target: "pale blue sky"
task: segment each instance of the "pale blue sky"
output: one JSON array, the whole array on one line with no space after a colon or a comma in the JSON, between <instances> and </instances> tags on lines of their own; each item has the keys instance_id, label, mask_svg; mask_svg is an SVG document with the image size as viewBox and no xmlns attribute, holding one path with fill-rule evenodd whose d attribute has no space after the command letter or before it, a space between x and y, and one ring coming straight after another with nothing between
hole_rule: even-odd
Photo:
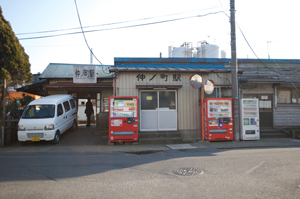
<instances>
[{"instance_id":1,"label":"pale blue sky","mask_svg":"<svg viewBox=\"0 0 300 199\"><path fill-rule=\"evenodd\" d=\"M160 51L163 57L168 57L168 46L172 45L177 47L186 42L193 42L195 47L198 41L206 40L211 43L219 45L221 50L225 50L230 59L230 29L229 18L223 13L213 15L146 26L131 28L101 31L86 34L87 41L97 57L105 65L113 65L113 57L159 57ZM299 59L300 30L297 26L297 21L300 17L298 1L292 0L236 0L236 19L248 41L260 59L268 58L268 47L267 43L269 40L269 56L274 59ZM127 21L131 22L116 25L95 27L84 30L105 29L133 25L206 14L213 12L224 11L229 15L229 6L230 0L188 0L182 1L170 0L76 0L83 26L90 26ZM38 32L43 31L76 28L80 28L74 0L0 0L4 17L11 23L13 30L19 39L25 38L80 31L80 29L59 32L39 34L30 34L20 35L20 33ZM32 73L42 72L49 63L65 63L90 64L90 55L82 34L64 36L40 39L20 40L30 58L31 68ZM237 58L256 58L248 46L238 28L236 26L237 42ZM99 64L94 58L93 63Z\"/></svg>"}]
</instances>

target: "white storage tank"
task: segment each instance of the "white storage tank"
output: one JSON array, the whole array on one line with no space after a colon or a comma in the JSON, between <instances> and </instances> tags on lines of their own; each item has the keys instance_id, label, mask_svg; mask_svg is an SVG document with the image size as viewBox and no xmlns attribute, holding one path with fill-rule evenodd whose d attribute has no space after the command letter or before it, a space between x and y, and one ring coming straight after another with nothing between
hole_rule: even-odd
<instances>
[{"instance_id":1,"label":"white storage tank","mask_svg":"<svg viewBox=\"0 0 300 199\"><path fill-rule=\"evenodd\" d=\"M197 50L197 58L219 58L219 47L218 45L210 44L209 44L205 41L200 41L202 42L198 42L198 47L196 48ZM202 45L199 45L200 44Z\"/></svg>"},{"instance_id":2,"label":"white storage tank","mask_svg":"<svg viewBox=\"0 0 300 199\"><path fill-rule=\"evenodd\" d=\"M169 57L188 58L192 58L193 56L194 48L193 48L191 43L190 42L186 42L184 43L179 47L173 47L169 46Z\"/></svg>"},{"instance_id":3,"label":"white storage tank","mask_svg":"<svg viewBox=\"0 0 300 199\"><path fill-rule=\"evenodd\" d=\"M226 58L226 52L223 50L221 50L221 58Z\"/></svg>"}]
</instances>

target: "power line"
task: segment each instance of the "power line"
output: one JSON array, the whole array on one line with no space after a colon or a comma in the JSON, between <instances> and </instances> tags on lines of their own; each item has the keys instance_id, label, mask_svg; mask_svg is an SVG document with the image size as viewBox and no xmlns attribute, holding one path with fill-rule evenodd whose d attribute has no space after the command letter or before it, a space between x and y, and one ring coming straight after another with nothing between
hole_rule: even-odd
<instances>
[{"instance_id":1,"label":"power line","mask_svg":"<svg viewBox=\"0 0 300 199\"><path fill-rule=\"evenodd\" d=\"M267 66L257 55L251 46L247 39L238 23L236 22L237 25L244 39L249 47L253 53L263 66L264 66L268 69L272 71L281 75L289 75L299 72L300 70L297 71L290 74L287 74L281 73ZM273 60L276 64L276 65L280 67L274 59ZM226 16L230 19L230 18L227 14L223 12Z\"/></svg>"},{"instance_id":2,"label":"power line","mask_svg":"<svg viewBox=\"0 0 300 199\"><path fill-rule=\"evenodd\" d=\"M149 25L153 25L157 24L170 22L182 20L199 17L204 17L210 15L222 13L224 13L224 11L216 11L218 12L213 12L202 15L198 15L194 16L185 17L174 19L167 20L154 22L142 24L132 25L127 26L119 27L104 29L100 29L84 31L83 30L82 28L82 32L77 32L65 33L53 35L41 36L37 37L19 38L19 40L39 39L46 38L61 36L70 35L79 34L83 32L86 33L102 31L113 30L131 28L145 26Z\"/></svg>"},{"instance_id":3,"label":"power line","mask_svg":"<svg viewBox=\"0 0 300 199\"><path fill-rule=\"evenodd\" d=\"M92 54L101 65L103 64L101 63L98 59L94 54L89 46L87 41L82 27L82 23L81 22L79 13L77 5L76 0L74 0L76 7L78 17L79 21L83 36L85 40L87 46ZM102 70L103 70L103 66L102 65Z\"/></svg>"},{"instance_id":4,"label":"power line","mask_svg":"<svg viewBox=\"0 0 300 199\"><path fill-rule=\"evenodd\" d=\"M172 16L179 15L189 12L191 12L192 11L188 11L184 12L178 13L168 15L164 15L152 17L143 18L139 19L125 21L117 22L110 23L97 25L89 26L82 27L82 28L87 29L85 28L90 28L102 26L107 26L120 24L133 22L140 21L148 20L157 18L166 17ZM58 29L56 30L51 30L35 32L21 33L17 33L16 35L36 34L49 33L54 32L65 31L72 30L81 29L81 27L75 27L77 28ZM218 7L212 7L210 8L198 10L194 10L197 11L201 11L205 10L214 9Z\"/></svg>"}]
</instances>

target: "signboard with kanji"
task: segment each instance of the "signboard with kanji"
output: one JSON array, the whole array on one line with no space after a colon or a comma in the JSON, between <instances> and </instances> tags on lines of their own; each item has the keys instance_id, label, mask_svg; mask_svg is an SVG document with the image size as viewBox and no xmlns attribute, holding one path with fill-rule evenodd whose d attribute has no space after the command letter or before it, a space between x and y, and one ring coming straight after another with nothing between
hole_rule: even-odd
<instances>
[{"instance_id":1,"label":"signboard with kanji","mask_svg":"<svg viewBox=\"0 0 300 199\"><path fill-rule=\"evenodd\" d=\"M73 83L97 83L97 79L96 66L75 66L74 64L73 69Z\"/></svg>"}]
</instances>

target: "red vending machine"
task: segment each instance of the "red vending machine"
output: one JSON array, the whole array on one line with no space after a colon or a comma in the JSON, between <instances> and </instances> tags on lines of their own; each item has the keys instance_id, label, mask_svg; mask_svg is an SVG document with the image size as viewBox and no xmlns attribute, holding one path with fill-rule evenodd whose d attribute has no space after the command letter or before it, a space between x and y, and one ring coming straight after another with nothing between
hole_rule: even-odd
<instances>
[{"instance_id":1,"label":"red vending machine","mask_svg":"<svg viewBox=\"0 0 300 199\"><path fill-rule=\"evenodd\" d=\"M109 142L119 142L134 141L138 141L138 101L137 97L128 97L116 96L114 97L109 97Z\"/></svg>"},{"instance_id":2,"label":"red vending machine","mask_svg":"<svg viewBox=\"0 0 300 199\"><path fill-rule=\"evenodd\" d=\"M233 129L232 106L232 99L230 98L205 98L204 101L204 136L205 140L210 141L216 141L233 140Z\"/></svg>"}]
</instances>

